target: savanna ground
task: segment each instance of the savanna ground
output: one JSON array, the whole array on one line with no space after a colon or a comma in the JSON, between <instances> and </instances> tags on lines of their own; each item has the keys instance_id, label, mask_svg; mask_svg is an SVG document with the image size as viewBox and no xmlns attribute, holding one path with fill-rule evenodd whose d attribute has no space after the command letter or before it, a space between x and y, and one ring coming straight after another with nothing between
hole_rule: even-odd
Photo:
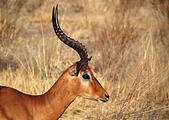
<instances>
[{"instance_id":1,"label":"savanna ground","mask_svg":"<svg viewBox=\"0 0 169 120\"><path fill-rule=\"evenodd\" d=\"M54 32L52 27L51 18L52 7L59 3L59 18L62 29L70 36L83 43L87 47L89 55L93 56L90 65L95 75L102 85L108 92L110 96L110 101L103 104L78 97L70 106L59 120L111 120L115 119L132 120L169 120L169 0L61 0L13 0L1 0L0 3L0 85L12 87L29 94L41 94L45 92L50 88L65 69L75 62L79 60L77 53L59 41Z\"/></svg>"}]
</instances>

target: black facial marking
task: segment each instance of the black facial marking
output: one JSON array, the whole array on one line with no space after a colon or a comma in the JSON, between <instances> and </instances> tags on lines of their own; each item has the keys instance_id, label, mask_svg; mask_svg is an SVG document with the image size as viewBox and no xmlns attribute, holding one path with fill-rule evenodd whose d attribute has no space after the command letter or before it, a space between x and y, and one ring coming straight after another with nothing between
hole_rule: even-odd
<instances>
[{"instance_id":1,"label":"black facial marking","mask_svg":"<svg viewBox=\"0 0 169 120\"><path fill-rule=\"evenodd\" d=\"M85 66L86 65L88 65L88 63L91 59L93 57L91 56L92 57L88 58L87 62L86 60L87 63L84 63L82 58L81 60L77 62L77 69L76 67L77 70L75 74L75 75L79 75L78 74L81 68Z\"/></svg>"},{"instance_id":2,"label":"black facial marking","mask_svg":"<svg viewBox=\"0 0 169 120\"><path fill-rule=\"evenodd\" d=\"M76 67L77 70L75 74L78 75L78 74L80 70L84 65L82 64L82 60L81 60L77 62L77 69Z\"/></svg>"}]
</instances>

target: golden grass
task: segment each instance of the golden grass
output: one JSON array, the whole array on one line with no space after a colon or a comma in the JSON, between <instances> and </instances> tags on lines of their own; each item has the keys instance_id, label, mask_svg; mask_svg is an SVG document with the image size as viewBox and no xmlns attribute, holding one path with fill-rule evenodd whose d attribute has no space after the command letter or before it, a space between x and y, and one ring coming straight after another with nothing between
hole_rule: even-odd
<instances>
[{"instance_id":1,"label":"golden grass","mask_svg":"<svg viewBox=\"0 0 169 120\"><path fill-rule=\"evenodd\" d=\"M9 1L2 7L2 1L0 4L1 8L0 35L0 84L13 87L26 93L35 94L41 94L47 91L54 83L64 70L79 59L78 55L74 51L67 47L58 40L53 31L51 20L51 15L52 7L59 3L59 20L64 31L70 36L80 41L87 46L89 53L93 57L90 63L95 75L110 95L110 102L103 104L81 98L77 98L66 111L60 119L63 120L98 120L127 119L131 120L142 119L148 120L152 119L159 120L169 119L169 109L169 53L168 43L169 35L169 2L164 0L138 0L137 2L133 0L104 0L89 0L85 1L81 0L64 0L57 2L53 0L49 1L25 1L24 5L21 0L13 3Z\"/></svg>"}]
</instances>

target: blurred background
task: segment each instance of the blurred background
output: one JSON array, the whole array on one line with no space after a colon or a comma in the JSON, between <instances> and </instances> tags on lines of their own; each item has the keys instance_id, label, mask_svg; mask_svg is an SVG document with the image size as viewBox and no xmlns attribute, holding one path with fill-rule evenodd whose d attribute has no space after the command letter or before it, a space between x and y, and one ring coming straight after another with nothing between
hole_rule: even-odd
<instances>
[{"instance_id":1,"label":"blurred background","mask_svg":"<svg viewBox=\"0 0 169 120\"><path fill-rule=\"evenodd\" d=\"M77 53L59 41L53 30L51 19L53 6L59 4L59 20L63 31L71 37L81 42L87 47L89 55L93 57L89 65L92 69L96 77L102 85L108 92L110 96L110 101L103 104L79 97L73 102L60 119L61 120L112 120L116 119L131 120L169 120L169 0L80 0L11 0L1 0L0 3L0 85L12 87L17 89L25 93L37 95L44 93L51 87L62 73L67 68L75 62L79 60Z\"/></svg>"}]
</instances>

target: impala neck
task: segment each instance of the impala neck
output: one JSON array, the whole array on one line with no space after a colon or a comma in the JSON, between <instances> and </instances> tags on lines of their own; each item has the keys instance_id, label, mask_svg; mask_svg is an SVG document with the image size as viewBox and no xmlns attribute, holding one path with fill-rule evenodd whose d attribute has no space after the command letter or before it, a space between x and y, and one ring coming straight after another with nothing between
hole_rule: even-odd
<instances>
[{"instance_id":1,"label":"impala neck","mask_svg":"<svg viewBox=\"0 0 169 120\"><path fill-rule=\"evenodd\" d=\"M57 119L61 116L66 109L73 101L76 97L76 95L75 94L71 92L72 87L70 86L68 82L69 82L68 78L64 77L67 76L63 74L56 82L50 90L46 93L45 94L38 97L37 98L35 103L37 104L35 110L36 115L38 118L40 120L48 120L50 117L50 120ZM37 116L38 113L41 114ZM42 114L43 113L45 114Z\"/></svg>"}]
</instances>

